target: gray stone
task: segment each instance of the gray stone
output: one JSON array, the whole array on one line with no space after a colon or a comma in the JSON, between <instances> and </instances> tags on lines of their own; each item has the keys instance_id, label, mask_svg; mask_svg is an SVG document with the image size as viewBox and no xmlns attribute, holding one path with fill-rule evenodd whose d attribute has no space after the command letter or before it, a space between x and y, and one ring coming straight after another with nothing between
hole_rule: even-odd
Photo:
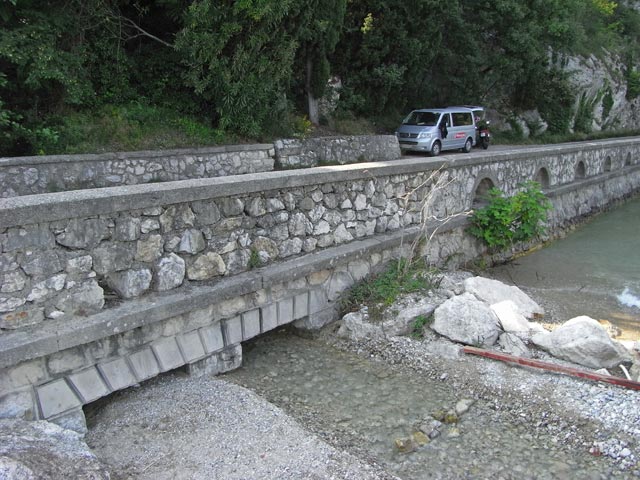
<instances>
[{"instance_id":1,"label":"gray stone","mask_svg":"<svg viewBox=\"0 0 640 480\"><path fill-rule=\"evenodd\" d=\"M26 283L26 276L20 271L16 271L7 272L2 278L2 286L0 289L0 293L12 293L17 292L23 289Z\"/></svg>"},{"instance_id":2,"label":"gray stone","mask_svg":"<svg viewBox=\"0 0 640 480\"><path fill-rule=\"evenodd\" d=\"M306 216L305 214L298 212L290 216L289 223L289 234L293 236L304 236L313 233L314 229L312 224Z\"/></svg>"},{"instance_id":3,"label":"gray stone","mask_svg":"<svg viewBox=\"0 0 640 480\"><path fill-rule=\"evenodd\" d=\"M6 237L3 243L3 250L6 252L31 248L52 248L55 244L55 238L46 224L39 224L35 225L30 225L8 229Z\"/></svg>"},{"instance_id":4,"label":"gray stone","mask_svg":"<svg viewBox=\"0 0 640 480\"><path fill-rule=\"evenodd\" d=\"M95 280L89 280L76 287L73 291L70 291L65 295L57 300L56 305L57 309L66 313L85 315L99 311L104 305L104 291Z\"/></svg>"},{"instance_id":5,"label":"gray stone","mask_svg":"<svg viewBox=\"0 0 640 480\"><path fill-rule=\"evenodd\" d=\"M368 322L368 315L362 311L348 313L343 317L340 327L337 333L339 336L358 341L368 338L384 338L384 333L382 327L379 325L375 325Z\"/></svg>"},{"instance_id":6,"label":"gray stone","mask_svg":"<svg viewBox=\"0 0 640 480\"><path fill-rule=\"evenodd\" d=\"M172 252L171 254L161 259L156 263L154 271L155 275L154 285L154 289L158 291L166 291L180 286L184 280L186 269L185 261L180 257Z\"/></svg>"},{"instance_id":7,"label":"gray stone","mask_svg":"<svg viewBox=\"0 0 640 480\"><path fill-rule=\"evenodd\" d=\"M622 344L611 339L604 328L595 320L586 316L582 316L571 319L552 332L537 333L530 338L534 344L559 358L592 368L610 368L631 360L630 354Z\"/></svg>"},{"instance_id":8,"label":"gray stone","mask_svg":"<svg viewBox=\"0 0 640 480\"><path fill-rule=\"evenodd\" d=\"M102 275L113 272L124 270L130 267L134 257L134 253L130 244L112 243L94 249L91 253L93 258L93 268L97 274Z\"/></svg>"},{"instance_id":9,"label":"gray stone","mask_svg":"<svg viewBox=\"0 0 640 480\"><path fill-rule=\"evenodd\" d=\"M240 316L236 316L223 322L223 326L225 334L225 344L228 345L239 344L243 340L242 329L242 322Z\"/></svg>"},{"instance_id":10,"label":"gray stone","mask_svg":"<svg viewBox=\"0 0 640 480\"><path fill-rule=\"evenodd\" d=\"M500 332L497 318L486 304L478 300L470 292L451 298L438 307L434 313L434 320L431 325L432 330L450 339L464 344L484 347L493 345L496 341Z\"/></svg>"},{"instance_id":11,"label":"gray stone","mask_svg":"<svg viewBox=\"0 0 640 480\"><path fill-rule=\"evenodd\" d=\"M98 371L94 366L87 369L70 375L68 377L75 390L81 397L82 403L87 404L110 393L110 391L104 383Z\"/></svg>"},{"instance_id":12,"label":"gray stone","mask_svg":"<svg viewBox=\"0 0 640 480\"><path fill-rule=\"evenodd\" d=\"M196 215L196 220L198 224L204 226L208 225L212 225L219 221L221 217L220 211L217 205L212 201L196 201L191 204L192 208Z\"/></svg>"},{"instance_id":13,"label":"gray stone","mask_svg":"<svg viewBox=\"0 0 640 480\"><path fill-rule=\"evenodd\" d=\"M277 303L272 304L261 307L262 332L266 332L274 329L278 326Z\"/></svg>"},{"instance_id":14,"label":"gray stone","mask_svg":"<svg viewBox=\"0 0 640 480\"><path fill-rule=\"evenodd\" d=\"M207 252L207 253L200 255L192 262L187 267L187 278L190 280L205 280L217 276L222 275L226 272L227 268L224 261L220 255L214 252Z\"/></svg>"},{"instance_id":15,"label":"gray stone","mask_svg":"<svg viewBox=\"0 0 640 480\"><path fill-rule=\"evenodd\" d=\"M299 294L294 297L294 319L296 320L308 316L309 312L309 295L307 291L303 293Z\"/></svg>"},{"instance_id":16,"label":"gray stone","mask_svg":"<svg viewBox=\"0 0 640 480\"><path fill-rule=\"evenodd\" d=\"M23 305L27 302L24 298L14 297L8 297L0 296L0 312L10 312Z\"/></svg>"},{"instance_id":17,"label":"gray stone","mask_svg":"<svg viewBox=\"0 0 640 480\"><path fill-rule=\"evenodd\" d=\"M59 479L90 480L109 480L110 476L107 469L96 457L82 439L82 435L46 421L28 421L17 419L0 419L0 478L15 480Z\"/></svg>"},{"instance_id":18,"label":"gray stone","mask_svg":"<svg viewBox=\"0 0 640 480\"><path fill-rule=\"evenodd\" d=\"M415 322L418 317L428 317L433 314L436 307L430 297L421 298L415 303L411 303L407 305L395 304L391 307L385 310L383 317L383 330L387 336L399 336L408 335L413 332Z\"/></svg>"},{"instance_id":19,"label":"gray stone","mask_svg":"<svg viewBox=\"0 0 640 480\"><path fill-rule=\"evenodd\" d=\"M194 229L189 229L184 232L181 238L180 244L177 251L191 254L195 254L205 249L206 247L206 242L203 234L200 230Z\"/></svg>"},{"instance_id":20,"label":"gray stone","mask_svg":"<svg viewBox=\"0 0 640 480\"><path fill-rule=\"evenodd\" d=\"M241 317L242 318L243 340L247 340L253 338L261 333L260 316L260 309L254 309L247 312L244 312Z\"/></svg>"},{"instance_id":21,"label":"gray stone","mask_svg":"<svg viewBox=\"0 0 640 480\"><path fill-rule=\"evenodd\" d=\"M291 239L285 240L280 244L279 251L279 256L283 258L298 254L302 251L303 242L301 239L296 237Z\"/></svg>"},{"instance_id":22,"label":"gray stone","mask_svg":"<svg viewBox=\"0 0 640 480\"><path fill-rule=\"evenodd\" d=\"M249 215L253 217L258 217L263 215L267 213L266 203L264 199L260 197L254 198L245 206L245 212Z\"/></svg>"},{"instance_id":23,"label":"gray stone","mask_svg":"<svg viewBox=\"0 0 640 480\"><path fill-rule=\"evenodd\" d=\"M361 193L357 194L355 199L353 208L357 211L359 211L363 210L367 208L367 199L365 195Z\"/></svg>"},{"instance_id":24,"label":"gray stone","mask_svg":"<svg viewBox=\"0 0 640 480\"><path fill-rule=\"evenodd\" d=\"M38 402L42 416L46 419L53 416L75 408L79 407L83 404L63 378L40 386L35 389L37 394Z\"/></svg>"},{"instance_id":25,"label":"gray stone","mask_svg":"<svg viewBox=\"0 0 640 480\"><path fill-rule=\"evenodd\" d=\"M307 238L303 240L302 250L307 253L315 250L318 242L317 239L313 238Z\"/></svg>"},{"instance_id":26,"label":"gray stone","mask_svg":"<svg viewBox=\"0 0 640 480\"><path fill-rule=\"evenodd\" d=\"M156 218L146 218L141 220L140 229L141 233L144 234L148 233L152 231L160 230L160 221Z\"/></svg>"},{"instance_id":27,"label":"gray stone","mask_svg":"<svg viewBox=\"0 0 640 480\"><path fill-rule=\"evenodd\" d=\"M63 268L58 253L52 250L46 251L26 251L21 264L22 268L26 274L35 277L43 277L52 275L61 271Z\"/></svg>"},{"instance_id":28,"label":"gray stone","mask_svg":"<svg viewBox=\"0 0 640 480\"><path fill-rule=\"evenodd\" d=\"M97 365L97 369L101 372L102 376L105 380L111 391L116 391L128 387L137 383L138 382L130 368L125 358L117 358L117 359Z\"/></svg>"},{"instance_id":29,"label":"gray stone","mask_svg":"<svg viewBox=\"0 0 640 480\"><path fill-rule=\"evenodd\" d=\"M160 373L160 370L156 359L150 347L143 349L128 356L134 374L139 382L156 376Z\"/></svg>"},{"instance_id":30,"label":"gray stone","mask_svg":"<svg viewBox=\"0 0 640 480\"><path fill-rule=\"evenodd\" d=\"M71 219L63 233L56 235L56 242L59 244L69 248L79 249L92 248L98 245L102 240L108 236L109 231L107 222L103 219Z\"/></svg>"},{"instance_id":31,"label":"gray stone","mask_svg":"<svg viewBox=\"0 0 640 480\"><path fill-rule=\"evenodd\" d=\"M152 262L161 257L163 250L164 242L162 236L158 234L152 234L145 238L137 241L136 246L135 260L142 262Z\"/></svg>"},{"instance_id":32,"label":"gray stone","mask_svg":"<svg viewBox=\"0 0 640 480\"><path fill-rule=\"evenodd\" d=\"M288 324L293 321L294 317L294 298L287 298L281 300L277 302L278 320L278 325Z\"/></svg>"},{"instance_id":33,"label":"gray stone","mask_svg":"<svg viewBox=\"0 0 640 480\"><path fill-rule=\"evenodd\" d=\"M16 260L16 253L6 253L4 254L0 254L0 272L9 272L18 269L19 266Z\"/></svg>"},{"instance_id":34,"label":"gray stone","mask_svg":"<svg viewBox=\"0 0 640 480\"><path fill-rule=\"evenodd\" d=\"M167 337L158 340L152 343L151 347L157 359L162 372L172 370L185 364L185 361L182 356L178 345L174 337Z\"/></svg>"},{"instance_id":35,"label":"gray stone","mask_svg":"<svg viewBox=\"0 0 640 480\"><path fill-rule=\"evenodd\" d=\"M271 213L285 209L285 207L284 203L280 200L276 198L270 198L266 200L266 208L269 213Z\"/></svg>"},{"instance_id":36,"label":"gray stone","mask_svg":"<svg viewBox=\"0 0 640 480\"><path fill-rule=\"evenodd\" d=\"M91 271L93 264L93 258L89 255L84 255L77 257L71 258L67 260L65 271L70 274L77 274L88 273Z\"/></svg>"},{"instance_id":37,"label":"gray stone","mask_svg":"<svg viewBox=\"0 0 640 480\"><path fill-rule=\"evenodd\" d=\"M222 211L226 217L230 217L240 215L244 212L244 204L240 199L236 198L229 198L227 197L222 200Z\"/></svg>"},{"instance_id":38,"label":"gray stone","mask_svg":"<svg viewBox=\"0 0 640 480\"><path fill-rule=\"evenodd\" d=\"M516 305L520 314L528 318L532 318L544 315L544 310L520 289L515 286L509 286L496 280L480 277L472 277L464 281L465 290L491 305L497 303L507 300L513 301Z\"/></svg>"},{"instance_id":39,"label":"gray stone","mask_svg":"<svg viewBox=\"0 0 640 480\"><path fill-rule=\"evenodd\" d=\"M172 205L165 210L159 218L162 229L166 232L174 230L178 230L194 226L195 219L195 215L188 205L184 204L179 205Z\"/></svg>"},{"instance_id":40,"label":"gray stone","mask_svg":"<svg viewBox=\"0 0 640 480\"><path fill-rule=\"evenodd\" d=\"M149 269L132 269L124 271L111 273L106 277L108 286L113 290L122 298L132 298L140 295L149 289L153 275Z\"/></svg>"},{"instance_id":41,"label":"gray stone","mask_svg":"<svg viewBox=\"0 0 640 480\"><path fill-rule=\"evenodd\" d=\"M519 357L529 358L531 355L526 345L518 334L512 333L504 333L499 336L498 343L500 347L505 353Z\"/></svg>"},{"instance_id":42,"label":"gray stone","mask_svg":"<svg viewBox=\"0 0 640 480\"><path fill-rule=\"evenodd\" d=\"M328 285L327 294L328 299L332 302L338 299L341 294L355 283L353 277L346 271L335 271L332 275Z\"/></svg>"},{"instance_id":43,"label":"gray stone","mask_svg":"<svg viewBox=\"0 0 640 480\"><path fill-rule=\"evenodd\" d=\"M141 219L136 217L121 217L116 220L116 224L114 236L115 239L121 241L134 241L139 238L141 229Z\"/></svg>"},{"instance_id":44,"label":"gray stone","mask_svg":"<svg viewBox=\"0 0 640 480\"><path fill-rule=\"evenodd\" d=\"M82 409L79 407L51 418L48 421L57 425L64 429L76 432L84 436L88 431L86 424L86 418Z\"/></svg>"},{"instance_id":45,"label":"gray stone","mask_svg":"<svg viewBox=\"0 0 640 480\"><path fill-rule=\"evenodd\" d=\"M212 353L217 352L223 349L225 345L224 340L221 324L218 322L213 325L205 327L200 330L200 334L203 341L203 344L207 353Z\"/></svg>"},{"instance_id":46,"label":"gray stone","mask_svg":"<svg viewBox=\"0 0 640 480\"><path fill-rule=\"evenodd\" d=\"M490 308L498 318L502 328L505 332L514 334L525 340L529 339L532 334L544 331L543 327L536 323L530 322L523 316L515 303L511 300L507 300L490 305Z\"/></svg>"},{"instance_id":47,"label":"gray stone","mask_svg":"<svg viewBox=\"0 0 640 480\"><path fill-rule=\"evenodd\" d=\"M67 274L59 274L33 285L30 292L27 297L27 301L32 302L39 302L56 292L60 291L64 288Z\"/></svg>"},{"instance_id":48,"label":"gray stone","mask_svg":"<svg viewBox=\"0 0 640 480\"><path fill-rule=\"evenodd\" d=\"M260 236L254 240L252 244L252 248L259 253L263 252L267 255L267 259L272 260L276 259L279 253L278 246L274 241L266 237Z\"/></svg>"},{"instance_id":49,"label":"gray stone","mask_svg":"<svg viewBox=\"0 0 640 480\"><path fill-rule=\"evenodd\" d=\"M324 220L320 220L315 226L313 230L313 234L316 235L321 235L329 233L331 230L331 228L328 222Z\"/></svg>"}]
</instances>

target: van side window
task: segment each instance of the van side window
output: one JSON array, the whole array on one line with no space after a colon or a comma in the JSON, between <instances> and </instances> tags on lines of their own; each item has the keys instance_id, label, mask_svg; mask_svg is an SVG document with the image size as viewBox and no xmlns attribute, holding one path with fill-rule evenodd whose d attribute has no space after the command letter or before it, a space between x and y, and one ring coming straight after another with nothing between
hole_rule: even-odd
<instances>
[{"instance_id":1,"label":"van side window","mask_svg":"<svg viewBox=\"0 0 640 480\"><path fill-rule=\"evenodd\" d=\"M455 112L451 114L453 121L453 126L468 126L473 125L473 118L471 113L463 112Z\"/></svg>"}]
</instances>

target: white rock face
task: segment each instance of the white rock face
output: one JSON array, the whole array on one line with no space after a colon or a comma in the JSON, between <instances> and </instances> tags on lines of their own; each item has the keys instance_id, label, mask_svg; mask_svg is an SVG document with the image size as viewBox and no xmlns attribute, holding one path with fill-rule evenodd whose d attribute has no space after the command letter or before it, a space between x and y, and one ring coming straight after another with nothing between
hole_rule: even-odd
<instances>
[{"instance_id":1,"label":"white rock face","mask_svg":"<svg viewBox=\"0 0 640 480\"><path fill-rule=\"evenodd\" d=\"M498 318L502 328L506 332L516 335L523 340L527 340L535 333L543 332L544 328L540 325L536 323L530 322L521 314L517 305L511 300L506 300L491 305L490 308Z\"/></svg>"},{"instance_id":2,"label":"white rock face","mask_svg":"<svg viewBox=\"0 0 640 480\"><path fill-rule=\"evenodd\" d=\"M530 319L535 317L544 315L544 310L534 301L519 288L515 286L509 286L499 281L481 277L474 277L465 280L464 284L466 292L471 293L481 300L491 305L507 300L511 300L517 307L518 312L525 317Z\"/></svg>"},{"instance_id":3,"label":"white rock face","mask_svg":"<svg viewBox=\"0 0 640 480\"><path fill-rule=\"evenodd\" d=\"M554 331L549 333L538 333L532 337L533 343L557 357L592 368L610 368L618 365L622 362L631 360L629 352L618 342L611 339L601 325L595 320L586 316L580 316L570 320Z\"/></svg>"},{"instance_id":4,"label":"white rock face","mask_svg":"<svg viewBox=\"0 0 640 480\"><path fill-rule=\"evenodd\" d=\"M473 295L468 292L447 300L434 311L434 319L431 328L438 333L454 341L470 345L487 347L495 343L500 333L497 317L486 304L480 301Z\"/></svg>"}]
</instances>

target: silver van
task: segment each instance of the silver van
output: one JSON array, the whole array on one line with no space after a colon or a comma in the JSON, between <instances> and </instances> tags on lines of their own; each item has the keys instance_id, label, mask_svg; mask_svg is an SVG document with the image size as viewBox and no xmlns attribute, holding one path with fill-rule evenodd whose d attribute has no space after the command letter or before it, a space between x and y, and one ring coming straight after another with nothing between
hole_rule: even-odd
<instances>
[{"instance_id":1,"label":"silver van","mask_svg":"<svg viewBox=\"0 0 640 480\"><path fill-rule=\"evenodd\" d=\"M433 156L439 155L442 151L460 149L466 152L470 152L476 141L476 128L474 115L472 109L464 107L450 107L439 109L421 109L412 111L403 121L402 125L397 129L396 134L402 151L426 152Z\"/></svg>"}]
</instances>

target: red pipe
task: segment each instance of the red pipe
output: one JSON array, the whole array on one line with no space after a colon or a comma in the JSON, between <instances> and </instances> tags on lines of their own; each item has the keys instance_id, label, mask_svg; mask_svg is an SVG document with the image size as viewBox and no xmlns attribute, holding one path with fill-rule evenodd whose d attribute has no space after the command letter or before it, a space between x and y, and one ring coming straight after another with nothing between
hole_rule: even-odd
<instances>
[{"instance_id":1,"label":"red pipe","mask_svg":"<svg viewBox=\"0 0 640 480\"><path fill-rule=\"evenodd\" d=\"M502 361L509 363L527 366L555 372L564 373L573 376L601 382L609 383L631 389L640 390L640 382L638 382L619 377L604 375L575 368L563 366L548 362L520 357L510 355L469 346L464 346L463 351L468 354L471 354Z\"/></svg>"}]
</instances>

